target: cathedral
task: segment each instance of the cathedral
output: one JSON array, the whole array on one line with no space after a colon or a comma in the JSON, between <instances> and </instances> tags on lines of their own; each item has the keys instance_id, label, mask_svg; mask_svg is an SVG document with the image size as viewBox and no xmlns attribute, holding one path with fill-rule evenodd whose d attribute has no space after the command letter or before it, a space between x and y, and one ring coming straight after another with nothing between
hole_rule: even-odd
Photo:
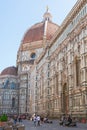
<instances>
[{"instance_id":1,"label":"cathedral","mask_svg":"<svg viewBox=\"0 0 87 130\"><path fill-rule=\"evenodd\" d=\"M58 118L63 114L70 114L74 117L87 119L87 0L78 0L74 6L64 20L60 26L52 21L52 16L48 9L44 13L42 21L35 24L27 30L22 39L17 53L16 67L13 66L5 68L0 74L0 113L24 114L24 113L32 115L33 113L38 114L54 118Z\"/></svg>"}]
</instances>

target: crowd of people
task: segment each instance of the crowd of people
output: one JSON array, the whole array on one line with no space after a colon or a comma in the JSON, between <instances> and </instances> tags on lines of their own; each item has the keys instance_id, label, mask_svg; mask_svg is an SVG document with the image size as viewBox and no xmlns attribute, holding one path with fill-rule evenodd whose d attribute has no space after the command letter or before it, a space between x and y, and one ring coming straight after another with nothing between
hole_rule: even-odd
<instances>
[{"instance_id":1,"label":"crowd of people","mask_svg":"<svg viewBox=\"0 0 87 130\"><path fill-rule=\"evenodd\" d=\"M76 126L77 124L76 124L76 119L71 117L69 114L67 117L66 115L63 115L60 117L59 124L63 126ZM44 116L36 115L35 114L32 116L32 120L34 124L34 126L40 126L41 124L43 124L43 123L54 123L52 122L53 121L48 119L48 117L43 117ZM11 118L13 121L12 121L15 125L17 122L22 122L22 119L20 115L19 116L15 115L13 116L13 118ZM10 121L11 121L11 120Z\"/></svg>"},{"instance_id":2,"label":"crowd of people","mask_svg":"<svg viewBox=\"0 0 87 130\"><path fill-rule=\"evenodd\" d=\"M60 119L59 124L63 126L76 126L76 119L71 117L70 115L67 116L63 115Z\"/></svg>"},{"instance_id":3,"label":"crowd of people","mask_svg":"<svg viewBox=\"0 0 87 130\"><path fill-rule=\"evenodd\" d=\"M63 126L77 126L76 122L77 122L75 118L73 118L69 115L67 116L63 115L60 119L59 124ZM52 123L52 121L50 119L49 121L47 117L44 117L46 118L41 117L38 115L34 115L32 119L34 123L34 126L40 126L40 124L45 123Z\"/></svg>"},{"instance_id":4,"label":"crowd of people","mask_svg":"<svg viewBox=\"0 0 87 130\"><path fill-rule=\"evenodd\" d=\"M32 118L33 122L34 122L34 126L39 126L44 123L52 123L52 121L48 120L48 117L43 117L38 115L34 115Z\"/></svg>"},{"instance_id":5,"label":"crowd of people","mask_svg":"<svg viewBox=\"0 0 87 130\"><path fill-rule=\"evenodd\" d=\"M13 117L8 117L8 121L13 122L15 125L17 122L21 123L22 121L22 119L20 115L19 116L15 115L11 116Z\"/></svg>"}]
</instances>

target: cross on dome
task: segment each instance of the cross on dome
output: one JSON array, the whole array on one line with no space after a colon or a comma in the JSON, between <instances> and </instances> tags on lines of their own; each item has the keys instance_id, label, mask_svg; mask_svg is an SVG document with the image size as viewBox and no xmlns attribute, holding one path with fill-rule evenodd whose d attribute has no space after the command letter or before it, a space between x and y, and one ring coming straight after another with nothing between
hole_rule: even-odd
<instances>
[{"instance_id":1,"label":"cross on dome","mask_svg":"<svg viewBox=\"0 0 87 130\"><path fill-rule=\"evenodd\" d=\"M46 9L47 11L45 12L48 12L49 8L47 5Z\"/></svg>"}]
</instances>

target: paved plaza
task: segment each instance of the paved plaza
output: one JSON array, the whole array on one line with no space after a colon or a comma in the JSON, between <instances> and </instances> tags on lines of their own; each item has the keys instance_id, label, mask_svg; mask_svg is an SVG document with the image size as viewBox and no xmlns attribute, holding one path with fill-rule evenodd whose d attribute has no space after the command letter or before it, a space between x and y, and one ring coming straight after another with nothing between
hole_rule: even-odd
<instances>
[{"instance_id":1,"label":"paved plaza","mask_svg":"<svg viewBox=\"0 0 87 130\"><path fill-rule=\"evenodd\" d=\"M35 126L37 127L34 126L33 121L25 120L23 120L23 122L25 126L25 130L87 130L87 122L86 124L78 123L77 122L77 127L64 127L59 125L57 120L53 120L53 124L49 124L45 123L40 125L41 126Z\"/></svg>"}]
</instances>

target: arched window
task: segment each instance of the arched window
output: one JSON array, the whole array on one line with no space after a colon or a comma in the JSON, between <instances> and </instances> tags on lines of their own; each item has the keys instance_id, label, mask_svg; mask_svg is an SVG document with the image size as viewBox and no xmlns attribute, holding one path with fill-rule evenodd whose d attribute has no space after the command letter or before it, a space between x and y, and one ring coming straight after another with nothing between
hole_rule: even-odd
<instances>
[{"instance_id":1,"label":"arched window","mask_svg":"<svg viewBox=\"0 0 87 130\"><path fill-rule=\"evenodd\" d=\"M12 82L10 86L12 88L10 89L15 89L16 86L14 82Z\"/></svg>"},{"instance_id":2,"label":"arched window","mask_svg":"<svg viewBox=\"0 0 87 130\"><path fill-rule=\"evenodd\" d=\"M13 96L12 101L12 108L15 107L15 98Z\"/></svg>"},{"instance_id":3,"label":"arched window","mask_svg":"<svg viewBox=\"0 0 87 130\"><path fill-rule=\"evenodd\" d=\"M76 85L79 86L80 85L81 77L80 70L80 66L81 62L80 59L76 59ZM83 73L84 73L84 72L83 71Z\"/></svg>"}]
</instances>

